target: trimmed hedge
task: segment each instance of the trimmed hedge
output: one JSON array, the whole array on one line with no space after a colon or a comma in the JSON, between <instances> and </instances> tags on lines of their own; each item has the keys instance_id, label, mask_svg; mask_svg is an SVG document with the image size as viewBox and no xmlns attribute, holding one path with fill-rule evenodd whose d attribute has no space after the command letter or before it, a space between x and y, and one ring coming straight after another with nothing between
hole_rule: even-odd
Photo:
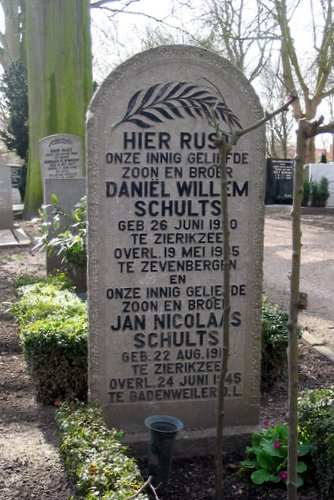
<instances>
[{"instance_id":1,"label":"trimmed hedge","mask_svg":"<svg viewBox=\"0 0 334 500\"><path fill-rule=\"evenodd\" d=\"M56 400L87 400L87 337L88 333L87 304L79 299L72 291L59 289L65 284L54 281L22 286L17 291L20 298L11 308L20 326L20 338L29 371L35 383L37 391L37 400L45 404L52 404Z\"/></svg>"},{"instance_id":2,"label":"trimmed hedge","mask_svg":"<svg viewBox=\"0 0 334 500\"><path fill-rule=\"evenodd\" d=\"M135 494L142 488L144 483L142 479L137 465L134 459L127 456L128 448L119 441L122 435L118 430L106 428L100 407L95 404L77 404L72 406L64 402L56 413L56 421L61 434L60 453L64 466L70 478L74 483L78 497L90 500L96 499L107 500L121 500ZM139 493L136 498L143 500L148 498L145 494Z\"/></svg>"}]
</instances>

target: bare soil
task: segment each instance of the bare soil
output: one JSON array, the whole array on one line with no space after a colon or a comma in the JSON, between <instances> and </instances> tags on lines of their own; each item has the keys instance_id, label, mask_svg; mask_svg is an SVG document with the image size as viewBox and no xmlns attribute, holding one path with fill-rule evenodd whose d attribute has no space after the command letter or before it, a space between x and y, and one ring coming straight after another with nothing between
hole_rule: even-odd
<instances>
[{"instance_id":1,"label":"bare soil","mask_svg":"<svg viewBox=\"0 0 334 500\"><path fill-rule=\"evenodd\" d=\"M45 256L33 251L33 243L28 247L0 248L0 387L0 498L4 500L21 499L62 500L69 499L73 493L73 489L67 480L58 455L57 446L57 431L54 421L55 407L39 405L35 400L34 387L27 371L19 342L17 325L7 310L7 303L14 300L13 283L17 276L25 274L45 275ZM163 497L172 500L196 499L207 500L214 498L214 465L212 457L198 458L188 460L178 460L173 462L171 476L168 489ZM224 457L225 471L225 498L242 500L253 499L281 499L287 497L283 488L257 488L237 478L235 474L239 467L239 461L245 457L230 456ZM300 346L300 388L327 387L334 379L334 365L303 343ZM287 410L287 385L285 380L274 386L270 392L263 394L261 402L261 420L268 419L271 423L284 422ZM300 491L298 498L302 500L321 499L316 484L311 484ZM37 223L24 221L19 224L32 239L37 233ZM144 476L147 476L147 462L140 462Z\"/></svg>"}]
</instances>

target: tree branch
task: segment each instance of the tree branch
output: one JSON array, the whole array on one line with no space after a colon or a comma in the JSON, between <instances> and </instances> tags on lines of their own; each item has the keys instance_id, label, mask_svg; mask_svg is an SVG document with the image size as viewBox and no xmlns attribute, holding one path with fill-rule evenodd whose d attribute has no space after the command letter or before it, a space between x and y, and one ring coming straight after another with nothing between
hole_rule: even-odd
<instances>
[{"instance_id":1,"label":"tree branch","mask_svg":"<svg viewBox=\"0 0 334 500\"><path fill-rule=\"evenodd\" d=\"M120 0L98 0L90 4L90 7L95 8L105 8L109 10L111 10L110 8L106 7L104 7L105 5L106 4L118 1ZM126 4L124 5L123 9L120 9L121 12L133 3L140 1L141 0L128 0Z\"/></svg>"},{"instance_id":2,"label":"tree branch","mask_svg":"<svg viewBox=\"0 0 334 500\"><path fill-rule=\"evenodd\" d=\"M194 42L200 46L203 46L203 41L197 38L188 31L184 29L179 26L175 26L167 22L162 18L158 18L149 14L143 12L124 10L118 9L114 9L107 7L103 7L104 9L109 11L113 13L121 13L133 15L142 16L146 18L161 24L166 27L173 29L185 35ZM135 1L141 1L139 0L132 0ZM92 6L96 6L93 3ZM103 1L109 1L105 0Z\"/></svg>"},{"instance_id":3,"label":"tree branch","mask_svg":"<svg viewBox=\"0 0 334 500\"><path fill-rule=\"evenodd\" d=\"M320 95L321 99L328 97L334 94L334 87L333 87L328 90L324 92Z\"/></svg>"},{"instance_id":4,"label":"tree branch","mask_svg":"<svg viewBox=\"0 0 334 500\"><path fill-rule=\"evenodd\" d=\"M289 100L279 108L270 113L266 112L264 118L245 129L235 131L232 135L231 142L232 145L235 145L239 139L239 138L252 131L258 128L270 120L277 115L288 109L288 107L298 98L295 96L291 96Z\"/></svg>"},{"instance_id":5,"label":"tree branch","mask_svg":"<svg viewBox=\"0 0 334 500\"><path fill-rule=\"evenodd\" d=\"M322 115L319 119L309 124L311 125L305 129L306 138L309 138L314 137L321 134L328 133L334 133L334 121L331 122L326 125L322 125L324 118Z\"/></svg>"}]
</instances>

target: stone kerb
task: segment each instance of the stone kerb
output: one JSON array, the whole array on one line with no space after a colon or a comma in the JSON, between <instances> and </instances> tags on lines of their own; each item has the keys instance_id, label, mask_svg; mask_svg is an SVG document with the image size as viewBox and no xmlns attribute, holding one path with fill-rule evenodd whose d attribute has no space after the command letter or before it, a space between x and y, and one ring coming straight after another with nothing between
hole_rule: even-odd
<instances>
[{"instance_id":1,"label":"stone kerb","mask_svg":"<svg viewBox=\"0 0 334 500\"><path fill-rule=\"evenodd\" d=\"M208 121L212 113L227 136L237 128L245 128L261 118L262 112L257 96L245 77L227 61L205 50L187 46L169 46L149 50L132 58L110 74L95 95L88 111L87 145L89 339L89 398L103 403L110 424L120 427L129 433L144 432L144 419L153 414L166 414L180 418L187 429L209 429L215 427L217 390L222 350L223 290L223 265L229 265L231 270L231 352L226 387L226 425L240 427L258 424L259 394L264 197L264 129L254 131L239 142L228 159L231 248L230 261L223 263L222 250L219 155L215 145L215 131Z\"/></svg>"},{"instance_id":2,"label":"stone kerb","mask_svg":"<svg viewBox=\"0 0 334 500\"><path fill-rule=\"evenodd\" d=\"M12 197L11 176L11 172L9 167L4 166L2 162L0 162L0 229L11 229L13 226L13 206Z\"/></svg>"}]
</instances>

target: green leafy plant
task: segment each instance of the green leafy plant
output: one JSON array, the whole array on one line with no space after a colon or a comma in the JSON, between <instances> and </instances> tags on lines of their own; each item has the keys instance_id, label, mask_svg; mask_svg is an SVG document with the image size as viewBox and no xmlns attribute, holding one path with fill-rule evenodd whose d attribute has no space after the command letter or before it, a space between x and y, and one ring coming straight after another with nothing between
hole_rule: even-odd
<instances>
[{"instance_id":1,"label":"green leafy plant","mask_svg":"<svg viewBox=\"0 0 334 500\"><path fill-rule=\"evenodd\" d=\"M51 196L52 205L44 205L40 211L40 223L39 228L41 236L36 239L37 243L35 249L45 249L48 255L54 254L60 257L65 269L74 272L81 272L86 270L87 257L86 240L86 207L87 205L85 196L77 203L71 215L66 214L62 208L58 205L58 199L55 194Z\"/></svg>"},{"instance_id":2,"label":"green leafy plant","mask_svg":"<svg viewBox=\"0 0 334 500\"><path fill-rule=\"evenodd\" d=\"M323 497L329 499L334 498L334 386L323 389L308 390L301 393L298 400L298 410L299 424L306 439L309 439L311 443L311 455L315 469L315 473L316 479Z\"/></svg>"},{"instance_id":3,"label":"green leafy plant","mask_svg":"<svg viewBox=\"0 0 334 500\"><path fill-rule=\"evenodd\" d=\"M108 500L120 500L128 498L138 492L144 484L138 468L134 459L127 456L128 449L119 441L123 434L114 429L107 429L104 422L101 409L97 404L62 404L56 414L56 419L60 432L61 441L60 446L61 457L67 472L74 483L78 497L90 500L98 498ZM143 500L148 498L144 493L137 493L136 498Z\"/></svg>"},{"instance_id":4,"label":"green leafy plant","mask_svg":"<svg viewBox=\"0 0 334 500\"><path fill-rule=\"evenodd\" d=\"M249 476L253 483L259 485L267 482L276 483L286 483L287 479L288 443L288 425L277 425L271 428L266 420L264 430L260 433L253 433L251 446L246 448L246 453L247 459L241 462L242 469L239 474ZM297 487L303 486L304 481L304 477L307 472L308 467L306 462L298 460L297 470L298 474L297 479ZM305 437L301 435L299 439L298 450L298 457L307 457L310 451L310 446Z\"/></svg>"},{"instance_id":5,"label":"green leafy plant","mask_svg":"<svg viewBox=\"0 0 334 500\"><path fill-rule=\"evenodd\" d=\"M275 304L271 303L264 293L262 301L262 345L261 368L261 383L262 389L271 387L278 379L282 378L286 375L287 367L287 358L288 336L287 326L288 320L288 312L284 309ZM299 335L301 335L301 330L299 327Z\"/></svg>"}]
</instances>

